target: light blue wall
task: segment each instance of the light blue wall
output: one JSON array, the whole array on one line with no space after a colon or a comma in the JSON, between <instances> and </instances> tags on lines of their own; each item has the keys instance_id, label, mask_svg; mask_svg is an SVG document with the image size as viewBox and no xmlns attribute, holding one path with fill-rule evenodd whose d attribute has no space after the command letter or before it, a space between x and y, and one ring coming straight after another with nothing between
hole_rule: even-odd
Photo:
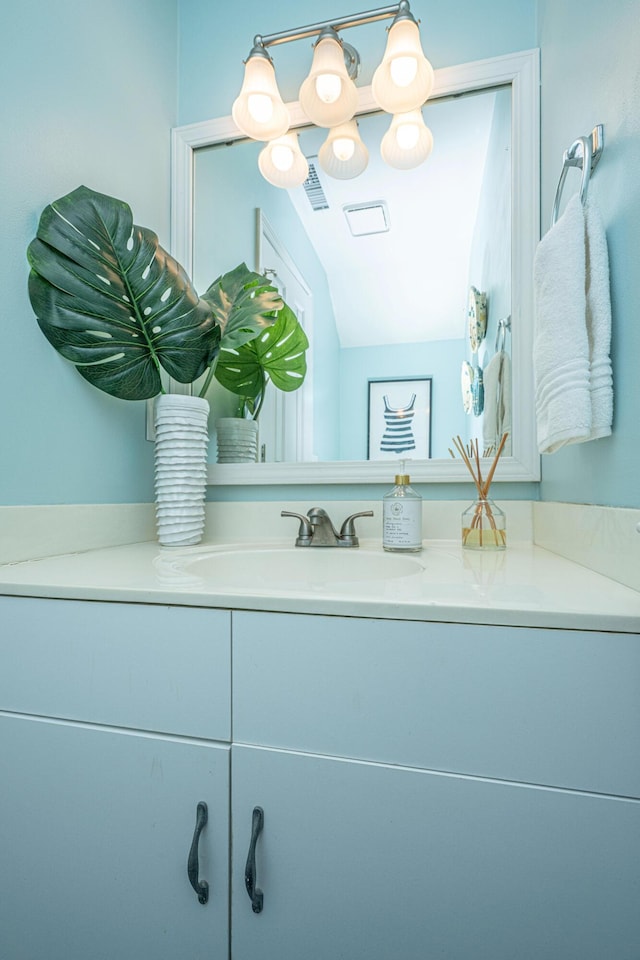
<instances>
[{"instance_id":1,"label":"light blue wall","mask_svg":"<svg viewBox=\"0 0 640 960\"><path fill-rule=\"evenodd\" d=\"M3 6L0 34L0 119L3 136L0 185L0 269L2 277L0 371L0 504L150 501L153 497L153 448L144 438L144 404L114 400L90 385L54 351L39 330L28 299L26 250L44 206L82 184L129 201L137 222L155 229L163 245L169 245L169 130L176 120L177 60L176 46L177 0L63 0L23 0Z\"/></svg>"},{"instance_id":2,"label":"light blue wall","mask_svg":"<svg viewBox=\"0 0 640 960\"><path fill-rule=\"evenodd\" d=\"M542 229L547 229L564 151L576 137L588 134L597 122L605 125L605 152L591 183L591 195L597 202L605 223L609 246L613 323L612 352L615 397L614 430L612 437L568 447L542 458L542 499L640 507L640 323L638 317L638 281L640 258L640 0L538 0L538 30L541 49L542 107ZM576 170L567 178L566 195L580 182Z\"/></svg>"},{"instance_id":3,"label":"light blue wall","mask_svg":"<svg viewBox=\"0 0 640 960\"><path fill-rule=\"evenodd\" d=\"M341 0L330 0L321 9L309 0L283 0L269 7L258 0L248 0L240 7L212 3L208 0L180 0L179 123L184 124L228 114L242 82L243 64L256 33L266 34L354 11ZM483 4L473 0L436 4L423 0L412 0L412 11L421 21L421 33L427 54L436 68L532 48L535 44L535 0L496 0ZM280 89L285 100L297 99L300 78L307 73L312 41L301 41L277 47L276 58ZM358 83L369 84L375 66L383 55L386 36L384 25L378 23L352 31L363 62ZM309 488L255 488L227 489L217 487L212 494L216 499L275 499L283 497L306 500L313 495ZM431 498L470 498L471 485L425 485L421 492ZM333 487L322 491L323 496L355 499L380 496L379 487ZM537 498L537 484L509 484L502 488L502 496L517 498Z\"/></svg>"}]
</instances>

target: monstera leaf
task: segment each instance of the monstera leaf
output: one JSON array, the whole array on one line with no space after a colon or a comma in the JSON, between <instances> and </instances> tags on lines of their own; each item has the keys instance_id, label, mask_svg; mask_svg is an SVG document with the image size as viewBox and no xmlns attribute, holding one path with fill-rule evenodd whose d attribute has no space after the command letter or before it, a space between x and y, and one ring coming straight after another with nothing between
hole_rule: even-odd
<instances>
[{"instance_id":1,"label":"monstera leaf","mask_svg":"<svg viewBox=\"0 0 640 960\"><path fill-rule=\"evenodd\" d=\"M188 384L203 374L217 355L222 332L210 304L197 295L182 267L159 244L155 233L135 224L128 204L82 186L46 207L40 218L37 235L27 250L30 265L29 296L40 327L53 346L67 359L74 363L82 376L97 387L114 396L131 400L150 398L161 392L161 369L180 382Z\"/></svg>"},{"instance_id":2,"label":"monstera leaf","mask_svg":"<svg viewBox=\"0 0 640 960\"><path fill-rule=\"evenodd\" d=\"M263 333L236 349L221 348L215 368L215 378L226 388L243 399L249 411L257 418L263 399L265 389L269 379L278 389L288 392L298 389L303 383L307 371L306 352L309 345L307 337L292 310L285 303L273 324L265 329Z\"/></svg>"},{"instance_id":3,"label":"monstera leaf","mask_svg":"<svg viewBox=\"0 0 640 960\"><path fill-rule=\"evenodd\" d=\"M255 338L260 331L274 321L276 312L282 308L283 302L278 292L263 275L250 271L245 263L241 263L238 267L215 280L203 295L203 299L208 302L219 325L222 333L221 348L235 349Z\"/></svg>"}]
</instances>

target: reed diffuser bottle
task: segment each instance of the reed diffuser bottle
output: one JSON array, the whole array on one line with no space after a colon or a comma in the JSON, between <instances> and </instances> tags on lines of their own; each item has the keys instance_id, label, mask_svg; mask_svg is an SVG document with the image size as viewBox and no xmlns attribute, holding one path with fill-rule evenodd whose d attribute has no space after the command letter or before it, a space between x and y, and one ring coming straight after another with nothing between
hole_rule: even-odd
<instances>
[{"instance_id":1,"label":"reed diffuser bottle","mask_svg":"<svg viewBox=\"0 0 640 960\"><path fill-rule=\"evenodd\" d=\"M482 474L481 459L477 440L470 442L466 448L459 435L452 440L473 479L479 496L462 514L462 545L464 549L481 550L504 550L506 546L506 518L504 513L488 495L498 461L503 450L508 434L504 433L485 479ZM490 455L490 451L485 451L484 457ZM456 456L450 448L451 457Z\"/></svg>"},{"instance_id":2,"label":"reed diffuser bottle","mask_svg":"<svg viewBox=\"0 0 640 960\"><path fill-rule=\"evenodd\" d=\"M502 550L506 548L506 517L503 511L489 498L482 498L478 497L462 514L462 544L466 549L487 550Z\"/></svg>"}]
</instances>

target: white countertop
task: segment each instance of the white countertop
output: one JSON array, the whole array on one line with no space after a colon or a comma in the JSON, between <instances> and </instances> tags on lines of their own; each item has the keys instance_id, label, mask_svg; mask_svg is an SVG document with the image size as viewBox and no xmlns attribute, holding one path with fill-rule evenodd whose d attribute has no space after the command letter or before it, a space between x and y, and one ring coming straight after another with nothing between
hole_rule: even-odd
<instances>
[{"instance_id":1,"label":"white countertop","mask_svg":"<svg viewBox=\"0 0 640 960\"><path fill-rule=\"evenodd\" d=\"M200 573L192 561L206 554L241 553L251 548L248 544L201 544L197 547L163 548L153 541L0 565L0 594L57 598L185 605L394 619L601 630L640 633L640 593L542 548L525 542L511 543L504 552L484 553L463 550L457 541L426 541L421 554L385 555L378 543L361 539L360 552L387 558L384 563L406 561L408 556L420 559L415 575L360 581L298 583L285 581L272 590L259 575L228 576L222 584ZM291 540L256 543L255 550L264 552L271 574L278 560L270 551L291 552ZM305 553L323 548L298 549L302 565Z\"/></svg>"}]
</instances>

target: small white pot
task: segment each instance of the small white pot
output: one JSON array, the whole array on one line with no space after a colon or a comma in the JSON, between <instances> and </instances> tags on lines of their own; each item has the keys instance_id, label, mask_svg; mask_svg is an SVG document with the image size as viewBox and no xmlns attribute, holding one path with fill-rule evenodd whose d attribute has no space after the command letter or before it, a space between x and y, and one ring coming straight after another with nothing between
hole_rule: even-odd
<instances>
[{"instance_id":1,"label":"small white pot","mask_svg":"<svg viewBox=\"0 0 640 960\"><path fill-rule=\"evenodd\" d=\"M253 462L257 461L258 426L257 421L249 419L229 417L231 418L220 418L216 421L217 443L217 463Z\"/></svg>"},{"instance_id":2,"label":"small white pot","mask_svg":"<svg viewBox=\"0 0 640 960\"><path fill-rule=\"evenodd\" d=\"M202 398L185 395L169 394L159 396L155 403L155 487L157 536L160 544L167 546L182 546L200 543L204 532L209 403Z\"/></svg>"}]
</instances>

